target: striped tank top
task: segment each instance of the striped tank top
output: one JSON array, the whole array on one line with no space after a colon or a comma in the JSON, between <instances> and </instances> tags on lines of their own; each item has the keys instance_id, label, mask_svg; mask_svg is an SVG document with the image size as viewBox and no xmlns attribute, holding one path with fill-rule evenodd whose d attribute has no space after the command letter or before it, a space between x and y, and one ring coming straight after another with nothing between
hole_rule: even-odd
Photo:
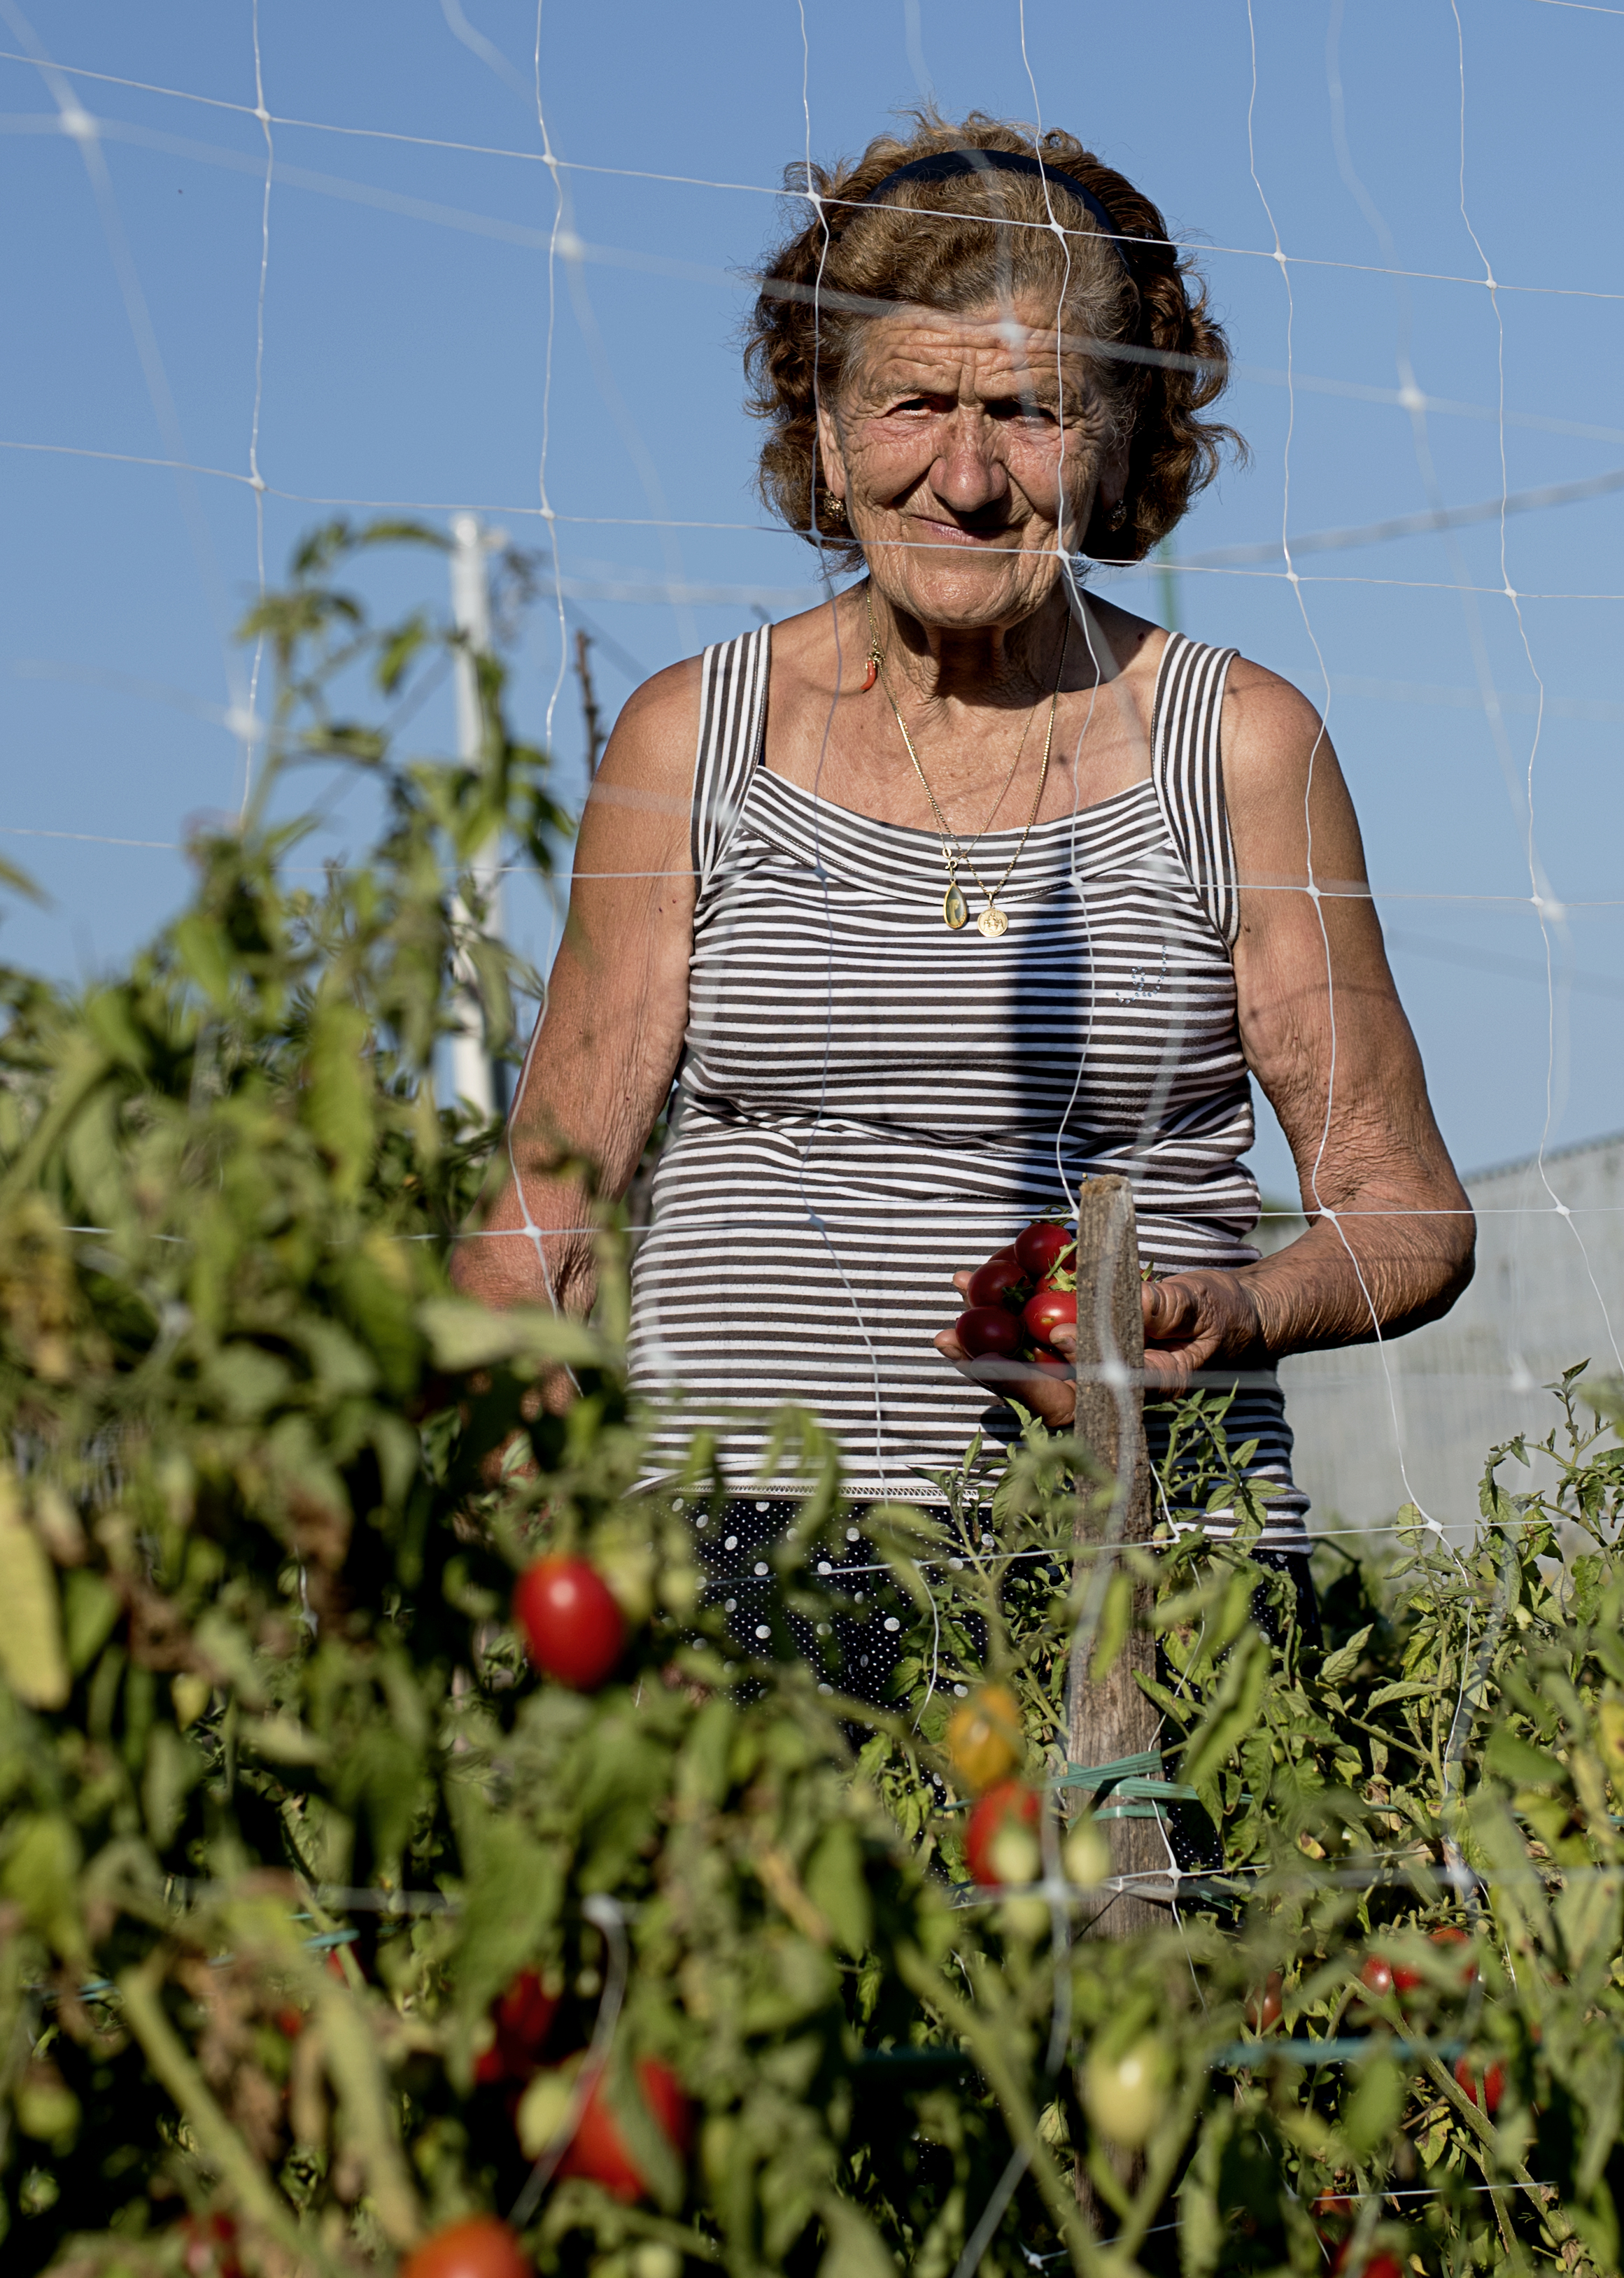
<instances>
[{"instance_id":1,"label":"striped tank top","mask_svg":"<svg viewBox=\"0 0 1624 2278\"><path fill-rule=\"evenodd\" d=\"M1134 1189L1142 1264L1167 1272L1251 1263L1259 1189L1241 1158L1255 1135L1231 957L1239 921L1236 866L1223 798L1218 721L1231 652L1168 635L1155 688L1151 777L1074 814L1035 827L1000 901L1010 924L1000 940L944 928L938 838L831 805L764 766L770 627L706 652L691 829L696 889L686 1034L671 1122L632 1279L631 1383L652 1414L655 1464L669 1476L699 1426L718 1433L730 1491L777 1498L804 1487L793 1449L775 1446L771 1420L785 1403L810 1410L839 1442L852 1497L940 1500L927 1474L956 1468L972 1435L1007 1442L1017 1428L1010 1408L943 1361L931 1340L960 1310L951 1273L980 1262L1095 1173L1125 1174ZM1257 1441L1248 1469L1274 1490L1263 1548L1307 1548L1281 1394L1272 1371L1239 1385L1227 1422L1230 1447ZM1018 842L1013 831L984 834L977 849L983 875L998 877Z\"/></svg>"}]
</instances>

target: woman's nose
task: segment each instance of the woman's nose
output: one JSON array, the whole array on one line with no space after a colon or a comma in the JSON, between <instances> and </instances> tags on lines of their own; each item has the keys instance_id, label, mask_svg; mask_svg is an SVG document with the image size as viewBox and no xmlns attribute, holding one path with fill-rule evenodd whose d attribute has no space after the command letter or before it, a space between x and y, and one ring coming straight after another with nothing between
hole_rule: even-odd
<instances>
[{"instance_id":1,"label":"woman's nose","mask_svg":"<svg viewBox=\"0 0 1624 2278\"><path fill-rule=\"evenodd\" d=\"M962 514L974 513L1003 500L1008 490L1007 474L994 449L994 439L986 422L961 414L954 419L943 449L931 468L931 485L942 503Z\"/></svg>"}]
</instances>

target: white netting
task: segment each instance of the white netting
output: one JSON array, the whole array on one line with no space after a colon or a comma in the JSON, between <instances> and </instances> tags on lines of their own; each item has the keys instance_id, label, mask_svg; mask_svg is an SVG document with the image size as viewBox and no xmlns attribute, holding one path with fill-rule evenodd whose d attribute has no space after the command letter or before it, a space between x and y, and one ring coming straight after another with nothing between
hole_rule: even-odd
<instances>
[{"instance_id":1,"label":"white netting","mask_svg":"<svg viewBox=\"0 0 1624 2278\"><path fill-rule=\"evenodd\" d=\"M172 903L188 814L241 807L263 728L263 658L229 633L307 524L331 510L476 513L547 551L545 592L518 684L581 793L569 663L584 628L612 697L663 662L819 598L816 558L754 508L732 340L786 159L859 149L892 105L928 99L1071 126L1146 187L1195 243L1237 350L1228 412L1255 446L1254 471L1204 500L1169 560L1101 582L1105 591L1285 671L1323 712L1360 804L1375 895L1458 1163L1528 1162L1481 1192L1493 1329L1438 1366L1473 1420L1513 1411L1554 1357L1620 1365L1615 1290L1624 1204L1608 1165L1560 1152L1624 1124L1605 1008L1623 992L1611 860L1611 732L1624 717L1606 668L1623 584L1610 556L1624 428L1607 420L1624 291L1585 169L1609 131L1622 11L1552 0L1490 15L1440 4L1416 16L1269 6L1192 12L1159 33L1046 3L984 15L943 0L614 11L458 3L344 27L257 2L159 24L115 11L25 12L0 0L10 106L0 121L15 215L4 462L11 476L11 792L1 829L55 895L53 913L16 920L6 949L60 971L106 962ZM1398 1346L1378 1357L1398 1479L1440 1520L1454 1517L1425 1479L1428 1382ZM556 903L509 879L515 944L545 967L557 929ZM1321 1363L1299 1370L1298 1435L1329 1421L1344 1380ZM1262 1145L1267 1223L1290 1220L1290 1172L1276 1136ZM1562 1352L1536 1313L1570 1309Z\"/></svg>"}]
</instances>

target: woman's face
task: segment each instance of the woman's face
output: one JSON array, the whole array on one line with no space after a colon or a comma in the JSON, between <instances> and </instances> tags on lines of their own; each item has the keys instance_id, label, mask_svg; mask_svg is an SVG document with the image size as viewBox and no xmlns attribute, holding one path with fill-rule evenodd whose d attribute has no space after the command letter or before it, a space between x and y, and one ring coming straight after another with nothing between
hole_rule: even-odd
<instances>
[{"instance_id":1,"label":"woman's face","mask_svg":"<svg viewBox=\"0 0 1624 2278\"><path fill-rule=\"evenodd\" d=\"M960 317L909 310L869 323L836 403L819 416L827 487L845 501L849 527L864 549L874 582L895 607L942 631L1008 628L1031 615L1051 594L1060 572L1056 547L1075 546L1088 521L1098 490L1107 507L1122 495L1123 453L1107 454L1108 423L1083 355L1069 351L1058 356L1053 305L1019 295L1001 317L997 309Z\"/></svg>"}]
</instances>

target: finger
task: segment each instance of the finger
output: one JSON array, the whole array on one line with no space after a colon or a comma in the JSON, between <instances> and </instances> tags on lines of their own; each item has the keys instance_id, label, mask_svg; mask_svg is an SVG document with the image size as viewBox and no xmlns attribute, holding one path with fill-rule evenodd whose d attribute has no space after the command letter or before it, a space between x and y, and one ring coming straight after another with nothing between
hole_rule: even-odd
<instances>
[{"instance_id":1,"label":"finger","mask_svg":"<svg viewBox=\"0 0 1624 2278\"><path fill-rule=\"evenodd\" d=\"M1176 1282L1145 1283L1142 1289L1142 1309L1145 1336L1165 1341L1181 1334L1195 1315L1197 1305L1195 1293Z\"/></svg>"},{"instance_id":2,"label":"finger","mask_svg":"<svg viewBox=\"0 0 1624 2278\"><path fill-rule=\"evenodd\" d=\"M1182 1392L1189 1387L1194 1360L1188 1346L1169 1350L1147 1348L1143 1360L1146 1395L1158 1396Z\"/></svg>"},{"instance_id":3,"label":"finger","mask_svg":"<svg viewBox=\"0 0 1624 2278\"><path fill-rule=\"evenodd\" d=\"M973 1269L965 1269L955 1273L952 1278L952 1286L962 1295L969 1296L969 1286L973 1275Z\"/></svg>"},{"instance_id":4,"label":"finger","mask_svg":"<svg viewBox=\"0 0 1624 2278\"><path fill-rule=\"evenodd\" d=\"M965 1360L967 1357L953 1329L946 1329L936 1334L933 1341L937 1349L946 1357L956 1363Z\"/></svg>"}]
</instances>

